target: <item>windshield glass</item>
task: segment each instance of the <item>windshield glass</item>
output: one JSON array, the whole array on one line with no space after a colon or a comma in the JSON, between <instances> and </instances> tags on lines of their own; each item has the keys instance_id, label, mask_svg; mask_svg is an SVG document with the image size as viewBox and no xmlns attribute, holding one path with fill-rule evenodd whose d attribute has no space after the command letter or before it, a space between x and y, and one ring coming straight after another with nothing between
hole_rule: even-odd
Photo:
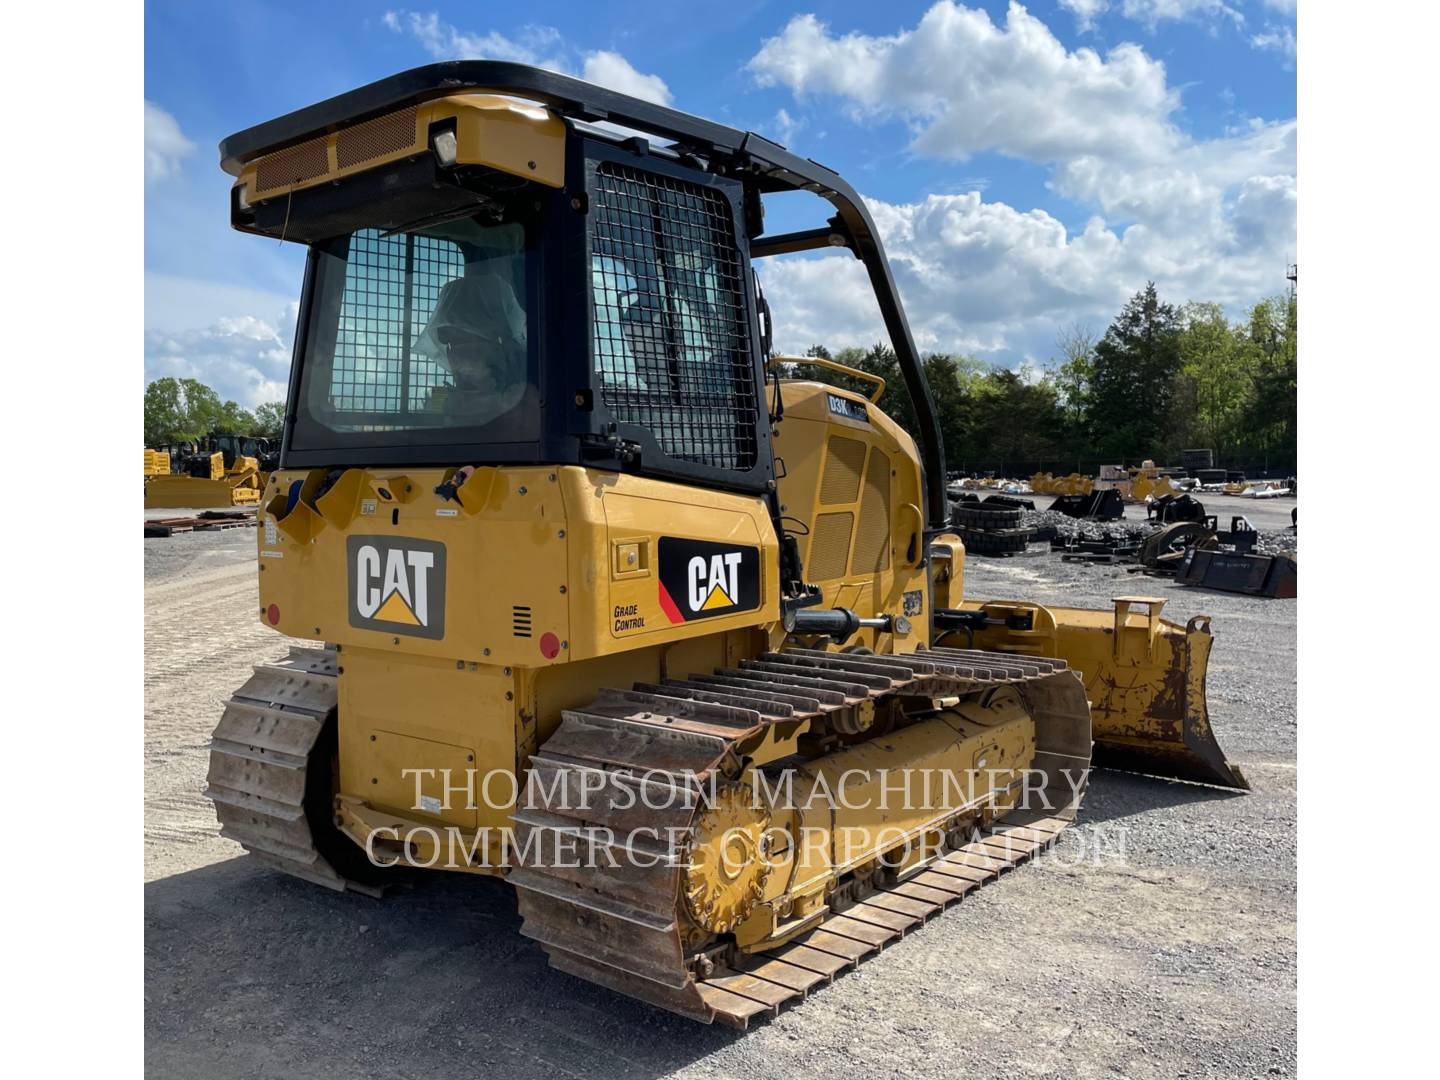
<instances>
[{"instance_id":1,"label":"windshield glass","mask_svg":"<svg viewBox=\"0 0 1440 1080\"><path fill-rule=\"evenodd\" d=\"M292 447L297 450L442 444L523 442L539 438L539 401L530 331L531 284L529 244L524 224L463 219L391 233L368 229L319 245Z\"/></svg>"}]
</instances>

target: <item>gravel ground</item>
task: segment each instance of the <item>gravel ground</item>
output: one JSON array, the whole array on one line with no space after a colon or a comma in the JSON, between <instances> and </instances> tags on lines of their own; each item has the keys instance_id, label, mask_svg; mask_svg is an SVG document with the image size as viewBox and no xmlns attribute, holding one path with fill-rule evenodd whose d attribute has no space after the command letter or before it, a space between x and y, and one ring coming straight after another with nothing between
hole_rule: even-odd
<instances>
[{"instance_id":1,"label":"gravel ground","mask_svg":"<svg viewBox=\"0 0 1440 1080\"><path fill-rule=\"evenodd\" d=\"M327 892L256 866L219 835L203 796L206 744L224 697L246 677L250 663L283 653L287 642L256 624L252 531L236 531L146 540L146 1072L155 1077L783 1077L1231 1077L1293 1075L1295 1067L1295 603L1200 592L1110 566L1066 564L1048 552L967 563L968 595L1099 607L1128 592L1164 596L1172 618L1211 613L1216 637L1207 687L1218 740L1257 788L1243 794L1097 770L1080 820L1051 855L991 885L802 1004L743 1035L693 1024L548 969L538 947L520 936L514 896L504 883L443 875L382 901ZM1236 500L1259 528L1274 504Z\"/></svg>"}]
</instances>

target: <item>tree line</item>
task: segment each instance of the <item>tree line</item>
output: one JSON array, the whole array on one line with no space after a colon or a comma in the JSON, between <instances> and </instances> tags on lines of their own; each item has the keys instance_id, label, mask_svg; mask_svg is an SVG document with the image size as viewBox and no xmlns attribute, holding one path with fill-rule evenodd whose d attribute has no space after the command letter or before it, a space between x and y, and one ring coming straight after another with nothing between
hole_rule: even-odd
<instances>
[{"instance_id":1,"label":"tree line","mask_svg":"<svg viewBox=\"0 0 1440 1080\"><path fill-rule=\"evenodd\" d=\"M1177 464L1184 448L1213 448L1217 463L1294 468L1296 452L1296 301L1294 295L1270 297L1253 305L1247 320L1231 323L1218 303L1192 302L1178 307L1162 302L1152 282L1133 296L1101 336L1079 323L1063 327L1057 335L1056 354L1043 368L1006 369L969 356L933 353L922 358L945 442L948 469L994 468L1008 463L1051 463L1056 468L1088 470L1098 463L1136 464L1145 459ZM833 354L818 344L806 354L833 359L886 379L887 387L878 406L914 436L918 428L894 351L881 343L868 349L846 348ZM870 385L842 376L822 373L823 378L866 394Z\"/></svg>"},{"instance_id":2,"label":"tree line","mask_svg":"<svg viewBox=\"0 0 1440 1080\"><path fill-rule=\"evenodd\" d=\"M215 390L197 379L164 377L152 381L146 386L144 402L145 445L151 448L181 442L193 442L211 433L277 438L281 435L284 413L284 402L266 402L251 410L243 408L232 400L222 400Z\"/></svg>"}]
</instances>

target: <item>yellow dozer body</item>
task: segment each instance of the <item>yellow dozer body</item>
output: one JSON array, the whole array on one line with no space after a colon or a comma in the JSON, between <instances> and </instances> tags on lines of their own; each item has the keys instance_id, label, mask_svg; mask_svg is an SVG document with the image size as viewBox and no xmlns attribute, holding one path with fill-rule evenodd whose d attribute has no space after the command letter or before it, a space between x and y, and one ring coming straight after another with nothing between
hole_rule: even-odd
<instances>
[{"instance_id":1,"label":"yellow dozer body","mask_svg":"<svg viewBox=\"0 0 1440 1080\"><path fill-rule=\"evenodd\" d=\"M1181 490L1173 484L1169 477L1161 476L1158 469L1152 466L1134 468L1129 470L1129 479L1120 485L1122 496L1128 500L1140 503L1155 500L1167 495L1172 496L1180 494Z\"/></svg>"},{"instance_id":2,"label":"yellow dozer body","mask_svg":"<svg viewBox=\"0 0 1440 1080\"><path fill-rule=\"evenodd\" d=\"M325 886L370 894L423 869L503 876L517 888L523 928L557 968L697 1020L743 1026L802 997L1055 841L1079 811L1094 747L1127 767L1243 786L1209 737L1203 686L1208 627L1177 628L1136 598L1099 613L964 599L964 544L948 526L939 424L865 204L837 176L768 142L554 74L509 64L464 61L412 71L226 139L235 227L312 245L285 446L258 507L258 616L265 626L308 643L257 669L227 704L214 735L208 785L223 831L268 865ZM866 263L920 418L920 445L865 395L820 382L769 379L769 314L749 266L768 254L846 245ZM820 192L840 213L824 230L767 237L760 223L760 196L793 187ZM584 125L595 117L686 145L684 154Z\"/></svg>"},{"instance_id":3,"label":"yellow dozer body","mask_svg":"<svg viewBox=\"0 0 1440 1080\"><path fill-rule=\"evenodd\" d=\"M1094 489L1094 479L1076 472L1062 477L1054 477L1049 474L1038 475L1032 481L1032 489L1038 493L1062 495L1090 495ZM1039 479L1042 487L1035 487L1035 479Z\"/></svg>"},{"instance_id":4,"label":"yellow dozer body","mask_svg":"<svg viewBox=\"0 0 1440 1080\"><path fill-rule=\"evenodd\" d=\"M161 473L148 478L145 487L145 508L207 508L253 506L259 502L263 482L256 458L239 456L228 470L225 466L223 453L217 452L208 455L206 475Z\"/></svg>"},{"instance_id":5,"label":"yellow dozer body","mask_svg":"<svg viewBox=\"0 0 1440 1080\"><path fill-rule=\"evenodd\" d=\"M144 476L147 481L158 476L169 476L171 468L171 460L168 452L154 450L147 448L144 451Z\"/></svg>"}]
</instances>

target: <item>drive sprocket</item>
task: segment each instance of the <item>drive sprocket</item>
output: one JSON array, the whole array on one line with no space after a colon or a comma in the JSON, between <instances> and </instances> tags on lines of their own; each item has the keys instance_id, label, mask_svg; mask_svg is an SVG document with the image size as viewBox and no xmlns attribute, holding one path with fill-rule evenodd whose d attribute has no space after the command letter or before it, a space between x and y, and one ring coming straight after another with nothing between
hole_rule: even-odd
<instances>
[{"instance_id":1,"label":"drive sprocket","mask_svg":"<svg viewBox=\"0 0 1440 1080\"><path fill-rule=\"evenodd\" d=\"M766 856L766 835L772 819L767 808L758 804L750 787L728 785L717 790L714 798L697 815L689 843L682 885L689 915L698 926L713 933L725 933L746 920L762 895L772 867Z\"/></svg>"}]
</instances>

